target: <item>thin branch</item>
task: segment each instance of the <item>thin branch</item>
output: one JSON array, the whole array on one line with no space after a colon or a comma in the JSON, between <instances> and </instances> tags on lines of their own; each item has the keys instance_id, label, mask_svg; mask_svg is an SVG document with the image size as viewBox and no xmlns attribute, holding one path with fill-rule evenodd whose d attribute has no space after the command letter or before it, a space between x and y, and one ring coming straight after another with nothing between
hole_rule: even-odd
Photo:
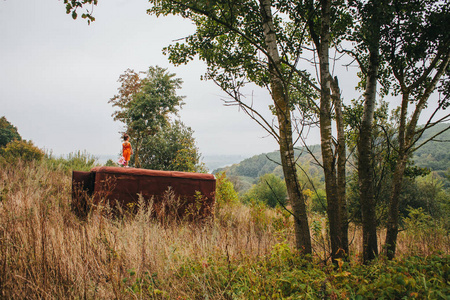
<instances>
[{"instance_id":1,"label":"thin branch","mask_svg":"<svg viewBox=\"0 0 450 300\"><path fill-rule=\"evenodd\" d=\"M323 166L316 157L313 153L309 147L309 146L306 145L306 141L302 138L302 141L305 146L304 147L311 156L315 162L319 167L323 168Z\"/></svg>"},{"instance_id":2,"label":"thin branch","mask_svg":"<svg viewBox=\"0 0 450 300\"><path fill-rule=\"evenodd\" d=\"M233 89L234 94L229 91L222 88L222 90L232 98L235 103L231 103L225 99L224 101L226 106L232 106L236 105L240 107L244 112L267 132L274 137L277 142L280 142L280 137L274 129L273 125L272 125L257 111L253 107L248 105L241 100L241 94L235 89ZM213 79L214 83L220 87L221 87L220 83Z\"/></svg>"},{"instance_id":3,"label":"thin branch","mask_svg":"<svg viewBox=\"0 0 450 300\"><path fill-rule=\"evenodd\" d=\"M275 192L271 186L268 182L269 181L265 180L266 184L268 185L271 190L277 201L282 207L285 211L286 211L296 219L296 221L301 223L303 221L298 217L284 205L278 197L278 196Z\"/></svg>"}]
</instances>

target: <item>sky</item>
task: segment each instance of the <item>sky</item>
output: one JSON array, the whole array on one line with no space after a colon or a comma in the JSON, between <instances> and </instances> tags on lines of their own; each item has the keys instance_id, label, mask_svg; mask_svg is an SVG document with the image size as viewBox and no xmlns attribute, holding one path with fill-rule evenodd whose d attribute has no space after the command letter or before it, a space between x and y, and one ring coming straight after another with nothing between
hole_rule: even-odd
<instances>
[{"instance_id":1,"label":"sky","mask_svg":"<svg viewBox=\"0 0 450 300\"><path fill-rule=\"evenodd\" d=\"M177 67L170 64L166 56L162 54L162 48L194 32L195 28L189 21L176 17L156 17L145 14L150 4L145 0L115 0L99 1L99 5L93 9L96 21L89 25L81 18L74 20L66 14L63 0L0 0L0 117L5 116L18 130L22 138L32 141L37 146L58 156L81 150L93 155L115 155L121 151L121 136L122 124L111 117L114 109L107 101L117 93L119 85L117 79L128 68L144 72L148 67L159 65L183 80L182 89L177 93L186 97L179 118L192 129L201 155L238 155L249 156L277 150L278 146L272 138L243 112L236 107L224 106L225 94L212 82L199 80L206 68L203 62L196 61ZM271 102L267 92L248 90L257 106L264 108Z\"/></svg>"}]
</instances>

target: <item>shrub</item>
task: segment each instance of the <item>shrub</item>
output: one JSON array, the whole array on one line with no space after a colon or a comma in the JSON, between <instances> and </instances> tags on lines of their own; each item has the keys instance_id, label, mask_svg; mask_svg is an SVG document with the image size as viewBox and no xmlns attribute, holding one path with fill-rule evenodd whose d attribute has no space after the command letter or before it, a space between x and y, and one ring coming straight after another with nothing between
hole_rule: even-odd
<instances>
[{"instance_id":1,"label":"shrub","mask_svg":"<svg viewBox=\"0 0 450 300\"><path fill-rule=\"evenodd\" d=\"M216 192L215 199L218 206L220 207L226 204L234 204L238 203L239 199L238 200L238 195L233 186L233 185L228 179L225 172L221 172L216 175Z\"/></svg>"},{"instance_id":2,"label":"shrub","mask_svg":"<svg viewBox=\"0 0 450 300\"><path fill-rule=\"evenodd\" d=\"M20 160L26 162L37 160L37 161L41 160L44 156L44 152L40 149L33 145L34 144L30 141L23 140L23 141L16 140L9 143L4 147L0 149L0 155L3 160L8 163L13 164L17 163Z\"/></svg>"},{"instance_id":3,"label":"shrub","mask_svg":"<svg viewBox=\"0 0 450 300\"><path fill-rule=\"evenodd\" d=\"M251 188L244 196L244 202L250 202L254 200L262 202L268 206L273 208L280 204L285 205L287 198L287 193L286 186L284 180L272 173L263 175L259 178L258 183Z\"/></svg>"},{"instance_id":4,"label":"shrub","mask_svg":"<svg viewBox=\"0 0 450 300\"><path fill-rule=\"evenodd\" d=\"M403 221L405 228L408 232L408 236L406 240L408 252L412 255L427 255L438 252L442 249L449 248L449 243L448 234L442 222L438 219L434 219L421 208L413 209L415 208L409 208L409 212L408 217L404 218ZM445 237L447 234L447 238L443 239L439 237Z\"/></svg>"},{"instance_id":5,"label":"shrub","mask_svg":"<svg viewBox=\"0 0 450 300\"><path fill-rule=\"evenodd\" d=\"M105 164L105 166L110 167L116 167L119 165L111 159L108 159Z\"/></svg>"}]
</instances>

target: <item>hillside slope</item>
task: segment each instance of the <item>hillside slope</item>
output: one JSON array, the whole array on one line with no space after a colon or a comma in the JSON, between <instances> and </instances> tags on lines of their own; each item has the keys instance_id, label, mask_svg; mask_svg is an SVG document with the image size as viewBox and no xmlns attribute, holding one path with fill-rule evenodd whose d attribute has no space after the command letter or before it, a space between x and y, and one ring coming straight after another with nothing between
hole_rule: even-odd
<instances>
[{"instance_id":1,"label":"hillside slope","mask_svg":"<svg viewBox=\"0 0 450 300\"><path fill-rule=\"evenodd\" d=\"M238 163L221 168L215 169L212 173L214 174L225 171L229 177L237 177L242 181L246 182L248 186L255 183L260 176L269 173L273 173L283 178L283 172L280 163L280 155L278 150L274 152L265 153L245 159ZM419 148L415 153L413 157L414 164L420 167L425 167L440 174L443 177L450 168L450 129L434 140ZM322 172L320 168L315 162L314 158L308 151L305 146L295 151L299 165L308 167L309 172ZM419 141L426 141L437 133L450 126L450 124L446 123L436 126L426 131ZM309 150L320 162L321 156L320 145L309 146Z\"/></svg>"}]
</instances>

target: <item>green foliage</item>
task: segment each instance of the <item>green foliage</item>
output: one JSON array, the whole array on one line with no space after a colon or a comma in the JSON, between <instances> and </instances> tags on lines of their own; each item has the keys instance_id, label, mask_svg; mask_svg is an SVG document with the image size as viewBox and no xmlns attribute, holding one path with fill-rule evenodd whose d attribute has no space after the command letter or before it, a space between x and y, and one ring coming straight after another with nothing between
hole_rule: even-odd
<instances>
[{"instance_id":1,"label":"green foliage","mask_svg":"<svg viewBox=\"0 0 450 300\"><path fill-rule=\"evenodd\" d=\"M147 270L140 276L136 273L134 269L127 270L128 276L123 278L122 282L124 290L124 294L128 294L132 296L136 297L140 295L145 295L157 297L161 297L164 299L163 295L168 294L156 288L158 283L157 273L150 274Z\"/></svg>"},{"instance_id":2,"label":"green foliage","mask_svg":"<svg viewBox=\"0 0 450 300\"><path fill-rule=\"evenodd\" d=\"M122 83L118 93L108 102L119 109L113 115L115 120L119 120L125 124L128 133L132 139L137 140L143 136L154 134L168 124L170 114L176 114L181 106L183 97L176 95L176 91L181 88L182 80L179 78L175 78L175 74L170 73L165 69L158 66L154 67L152 66L145 72L141 72L137 73L133 70L126 70L124 74L120 76L118 81ZM145 76L142 79L141 75Z\"/></svg>"},{"instance_id":3,"label":"green foliage","mask_svg":"<svg viewBox=\"0 0 450 300\"><path fill-rule=\"evenodd\" d=\"M235 101L250 111L254 108L250 104L246 104L240 89L251 83L263 88L269 88L275 72L271 72L269 66L274 64L273 57L269 58L271 50L268 45L264 28L264 19L259 2L246 0L226 2L218 1L151 1L152 5L147 13L158 16L177 15L192 21L196 27L196 32L188 36L181 42L177 42L167 47L163 51L174 65L186 64L196 57L205 62L207 66L206 74L201 78L213 81ZM306 116L310 117L314 110L310 105L310 101L318 98L318 91L314 88L315 81L307 71L301 68L296 68L298 56L302 54L307 38L304 29L304 16L310 12L299 1L283 1L269 4L273 14L273 29L277 37L275 42L281 51L282 58L277 65L277 77L282 80L286 89L285 94L289 98L287 107L283 108L285 114L297 108ZM252 113L252 117L271 135L277 137L277 129L264 119L260 113ZM275 113L275 104L268 107L270 112ZM343 16L340 12L335 17Z\"/></svg>"},{"instance_id":4,"label":"green foliage","mask_svg":"<svg viewBox=\"0 0 450 300\"><path fill-rule=\"evenodd\" d=\"M448 200L450 196L449 192L442 183L447 180L442 178L435 172L431 172L429 175L412 178L404 178L402 191L400 195L399 214L400 218L407 218L410 209L422 209L436 220L449 224L450 218L446 217L450 214ZM389 173L384 180L378 187L375 194L376 198L376 212L377 220L380 225L385 223L387 219L389 192L391 185L391 178ZM347 186L348 206L352 221L358 224L361 220L361 213L359 201L359 190L357 176L356 172L349 177Z\"/></svg>"},{"instance_id":5,"label":"green foliage","mask_svg":"<svg viewBox=\"0 0 450 300\"><path fill-rule=\"evenodd\" d=\"M20 160L25 162L36 161L41 160L44 156L44 152L40 149L35 146L31 141L21 140L14 140L6 145L6 146L0 149L0 159L7 163L14 164Z\"/></svg>"},{"instance_id":6,"label":"green foliage","mask_svg":"<svg viewBox=\"0 0 450 300\"><path fill-rule=\"evenodd\" d=\"M271 173L264 175L260 177L256 185L254 185L245 195L244 193L243 202L250 203L254 201L261 202L265 204L270 207L275 207L281 203L282 205L286 205L287 199L287 194L286 185L283 179Z\"/></svg>"},{"instance_id":7,"label":"green foliage","mask_svg":"<svg viewBox=\"0 0 450 300\"><path fill-rule=\"evenodd\" d=\"M265 203L257 200L253 200L249 203L250 209L250 222L252 223L253 227L254 230L259 240L260 239L261 239L264 234L267 230L269 225L269 221L270 221L266 214L267 210L267 207Z\"/></svg>"},{"instance_id":8,"label":"green foliage","mask_svg":"<svg viewBox=\"0 0 450 300\"><path fill-rule=\"evenodd\" d=\"M312 193L310 210L313 212L318 212L324 214L326 213L327 205L326 197L326 193L324 189L319 189L315 191L317 192Z\"/></svg>"},{"instance_id":9,"label":"green foliage","mask_svg":"<svg viewBox=\"0 0 450 300\"><path fill-rule=\"evenodd\" d=\"M112 167L116 167L119 165L111 159L108 159L105 164L105 166Z\"/></svg>"},{"instance_id":10,"label":"green foliage","mask_svg":"<svg viewBox=\"0 0 450 300\"><path fill-rule=\"evenodd\" d=\"M269 256L264 258L255 260L241 259L230 260L229 257L210 257L196 259L192 258L186 259L183 265L176 272L177 277L186 281L195 294L206 297L215 291L232 299L443 299L447 299L450 289L448 282L450 256L432 256L424 257L414 256L395 261L378 261L370 265L361 265L340 261L337 270L331 266L318 263L308 257L301 256L286 243L278 243L273 247Z\"/></svg>"},{"instance_id":11,"label":"green foliage","mask_svg":"<svg viewBox=\"0 0 450 300\"><path fill-rule=\"evenodd\" d=\"M239 200L237 192L234 189L233 185L228 179L225 172L221 172L217 174L216 175L216 190L215 199L217 204L219 208L224 206L226 205L230 205L237 204Z\"/></svg>"},{"instance_id":12,"label":"green foliage","mask_svg":"<svg viewBox=\"0 0 450 300\"><path fill-rule=\"evenodd\" d=\"M0 118L0 148L5 146L12 141L17 140L21 141L21 137L18 132L16 127L14 126L13 126L4 116Z\"/></svg>"},{"instance_id":13,"label":"green foliage","mask_svg":"<svg viewBox=\"0 0 450 300\"><path fill-rule=\"evenodd\" d=\"M193 132L191 128L186 126L180 121L167 124L153 135L149 136L143 138L139 153L140 166L143 168L161 170L181 171L190 172L205 172L205 167L200 162L200 155L193 136ZM134 163L134 157L132 157L131 163Z\"/></svg>"},{"instance_id":14,"label":"green foliage","mask_svg":"<svg viewBox=\"0 0 450 300\"><path fill-rule=\"evenodd\" d=\"M385 223L389 206L388 201L390 197L393 173L399 156L395 150L398 145L397 134L394 123L389 121L387 114L387 108L384 102L375 112L372 142L373 158L374 193L376 206L376 217L379 224ZM408 161L405 171L402 191L400 197L399 212L400 218L408 216L408 207L417 208L421 207L434 216L437 209L438 194L443 193L447 180L443 180L443 185L439 187L429 181L423 179L437 174L430 175L429 165L422 157L420 152L424 147L432 155L434 147L440 153L439 148L447 144L440 142L431 142L418 149L419 156L416 155ZM361 222L361 211L359 201L359 188L357 172L353 172L347 179L347 190L348 206L352 221ZM361 111L361 103L355 100L352 105L346 108L347 119L350 129L347 133L349 147L356 147L359 124L354 120L359 120ZM442 124L425 131L419 140L418 144L427 140L449 125ZM444 158L441 163L446 166L445 156L439 155L440 158ZM445 140L448 134L444 133L439 139ZM356 152L352 160L357 161ZM429 159L432 164L433 159Z\"/></svg>"},{"instance_id":15,"label":"green foliage","mask_svg":"<svg viewBox=\"0 0 450 300\"><path fill-rule=\"evenodd\" d=\"M90 154L85 151L77 151L75 152L69 153L66 157L62 156L56 158L51 155L53 154L47 154L46 161L48 166L55 170L59 169L65 171L68 175L74 170L78 171L82 171L89 172L93 167L98 165L97 158Z\"/></svg>"},{"instance_id":16,"label":"green foliage","mask_svg":"<svg viewBox=\"0 0 450 300\"><path fill-rule=\"evenodd\" d=\"M87 21L89 25L92 21L96 21L92 14L93 8L98 2L98 0L84 0L80 1L72 0L64 0L64 4L66 5L66 13L71 15L73 19L77 19L78 15L76 10L83 7L83 5L89 4L93 5L90 11L86 9L86 12L82 14L82 18L87 20Z\"/></svg>"},{"instance_id":17,"label":"green foliage","mask_svg":"<svg viewBox=\"0 0 450 300\"><path fill-rule=\"evenodd\" d=\"M437 174L438 173L432 173L424 177L419 177L414 179L406 178L404 179L405 183L401 194L400 213L401 216L406 217L409 213L410 208L417 209L422 209L431 216L436 219L447 218L448 208L445 203L450 199L449 191L444 188L443 182Z\"/></svg>"},{"instance_id":18,"label":"green foliage","mask_svg":"<svg viewBox=\"0 0 450 300\"><path fill-rule=\"evenodd\" d=\"M382 37L380 41L380 51L381 59L392 69L389 75L394 83L392 86L394 94L407 93L412 104L425 96L428 101L427 89L433 88L432 83L434 72L446 64L432 63L437 57L441 62L448 59L448 49L450 38L450 23L445 21L450 17L450 11L448 3L434 0L412 0L408 1L396 1L395 10L391 10L393 6L387 7L393 14L391 22L386 23L382 30ZM436 88L441 89L448 84L450 78L444 69L443 76L438 80ZM439 101L439 105L446 106L449 99L449 91L442 91L445 96Z\"/></svg>"},{"instance_id":19,"label":"green foliage","mask_svg":"<svg viewBox=\"0 0 450 300\"><path fill-rule=\"evenodd\" d=\"M136 138L142 135L154 134L163 128L168 122L168 118L169 114L176 114L181 106L183 97L176 95L176 90L181 89L182 80L179 78L175 78L175 74L170 73L165 69L157 66L155 67L151 66L145 74L146 76L140 83L140 89L133 97L126 108L126 116L125 123L132 138Z\"/></svg>"}]
</instances>

